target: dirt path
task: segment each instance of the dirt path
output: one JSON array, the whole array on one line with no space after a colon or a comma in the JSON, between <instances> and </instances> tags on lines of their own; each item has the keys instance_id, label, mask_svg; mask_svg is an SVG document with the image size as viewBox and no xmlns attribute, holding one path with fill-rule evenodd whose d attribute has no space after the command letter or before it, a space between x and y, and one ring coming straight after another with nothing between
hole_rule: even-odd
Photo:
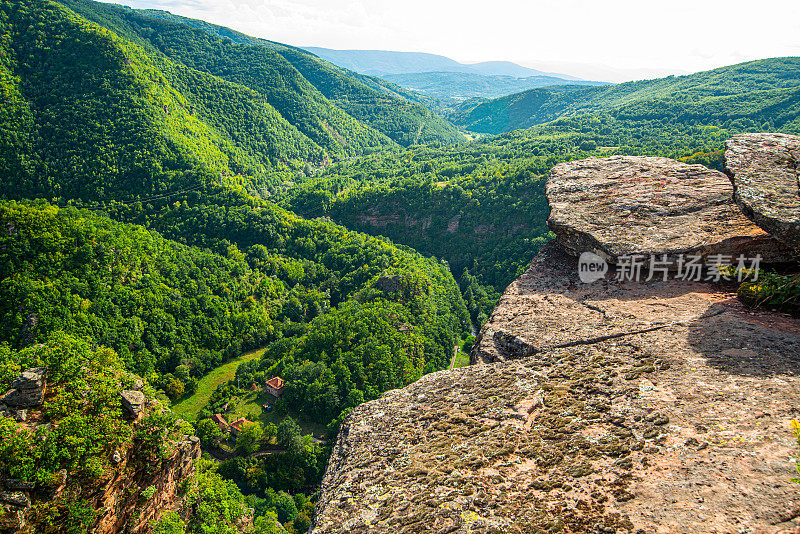
<instances>
[{"instance_id":1,"label":"dirt path","mask_svg":"<svg viewBox=\"0 0 800 534\"><path fill-rule=\"evenodd\" d=\"M460 349L461 348L457 345L454 346L454 351L450 364L449 368L451 371L454 367Z\"/></svg>"}]
</instances>

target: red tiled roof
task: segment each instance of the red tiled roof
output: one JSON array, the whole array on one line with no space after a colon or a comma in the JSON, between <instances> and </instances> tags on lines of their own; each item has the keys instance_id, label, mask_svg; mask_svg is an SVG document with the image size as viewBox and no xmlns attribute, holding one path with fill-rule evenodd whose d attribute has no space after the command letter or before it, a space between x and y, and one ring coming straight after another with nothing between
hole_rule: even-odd
<instances>
[{"instance_id":1,"label":"red tiled roof","mask_svg":"<svg viewBox=\"0 0 800 534\"><path fill-rule=\"evenodd\" d=\"M238 431L240 431L245 424L248 424L252 422L248 420L243 417L241 417L229 425L234 428Z\"/></svg>"},{"instance_id":2,"label":"red tiled roof","mask_svg":"<svg viewBox=\"0 0 800 534\"><path fill-rule=\"evenodd\" d=\"M211 419L220 427L225 427L229 426L227 422L221 414L214 414Z\"/></svg>"},{"instance_id":3,"label":"red tiled roof","mask_svg":"<svg viewBox=\"0 0 800 534\"><path fill-rule=\"evenodd\" d=\"M266 384L276 389L280 389L283 388L285 381L281 378L276 376L271 379Z\"/></svg>"}]
</instances>

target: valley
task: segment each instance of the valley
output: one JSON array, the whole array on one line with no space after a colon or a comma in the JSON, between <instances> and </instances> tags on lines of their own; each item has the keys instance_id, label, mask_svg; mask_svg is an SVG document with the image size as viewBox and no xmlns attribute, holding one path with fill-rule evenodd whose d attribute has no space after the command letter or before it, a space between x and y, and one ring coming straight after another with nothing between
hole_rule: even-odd
<instances>
[{"instance_id":1,"label":"valley","mask_svg":"<svg viewBox=\"0 0 800 534\"><path fill-rule=\"evenodd\" d=\"M388 512L372 495L393 495L416 510L415 497L401 488L491 465L506 482L504 437L520 438L522 430L489 421L506 395L521 399L528 379L547 366L564 374L565 383L588 387L579 374L597 368L591 354L547 348L542 360L489 369L517 354L508 348L569 331L570 320L541 332L535 322L513 323L535 303L574 297L559 274L546 274L553 287L538 286L533 258L570 263L555 252L548 177L558 164L596 158L657 156L721 172L726 169L726 141L746 132L800 133L800 59L768 58L677 77L607 85L503 62L464 64L436 55L301 48L167 12L84 0L0 0L0 464L0 530L14 532L81 532L154 534L339 532L340 518L367 532L374 525L346 489L348 469L394 485L374 488L360 504ZM798 303L797 262L791 257L748 292L754 315L780 309L791 334ZM481 465L425 445L450 428L465 440L479 432L489 457ZM392 431L417 454L393 472L355 464L348 447L374 461L369 427L374 424L377 448L399 454ZM542 408L561 452L570 440L555 410L562 384L548 373ZM448 527L499 526L460 510L447 515ZM525 527L557 532L558 514L550 511ZM474 497L492 495L491 475L476 471ZM749 317L731 288L700 291L733 300L733 313ZM646 335L621 357L627 367L645 350ZM585 514L624 530L628 524L593 510ZM531 493L549 490L570 492L563 476ZM614 358L603 356L599 371L613 377ZM549 322L561 312L547 307L538 319ZM626 319L595 327L610 332ZM684 392L674 372L665 378ZM770 347L783 350L770 329ZM401 513L398 526L415 523ZM511 518L514 507L496 506Z\"/></svg>"}]
</instances>

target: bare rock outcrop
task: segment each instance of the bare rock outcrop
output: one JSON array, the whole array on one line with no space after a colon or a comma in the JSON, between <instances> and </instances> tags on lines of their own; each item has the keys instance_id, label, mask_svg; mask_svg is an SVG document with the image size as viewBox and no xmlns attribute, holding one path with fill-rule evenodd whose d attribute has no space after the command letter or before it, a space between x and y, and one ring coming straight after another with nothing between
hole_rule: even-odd
<instances>
[{"instance_id":1,"label":"bare rock outcrop","mask_svg":"<svg viewBox=\"0 0 800 534\"><path fill-rule=\"evenodd\" d=\"M146 401L146 397L141 391L135 390L123 390L120 394L121 400L125 415L129 419L135 419L138 417L142 410Z\"/></svg>"},{"instance_id":2,"label":"bare rock outcrop","mask_svg":"<svg viewBox=\"0 0 800 534\"><path fill-rule=\"evenodd\" d=\"M0 397L0 404L4 404L15 409L25 409L41 405L43 401L45 393L47 371L47 367L38 367L29 369L20 374L13 382L10 390L2 397Z\"/></svg>"},{"instance_id":3,"label":"bare rock outcrop","mask_svg":"<svg viewBox=\"0 0 800 534\"><path fill-rule=\"evenodd\" d=\"M145 465L137 455L135 448L129 449L120 455L121 460L116 469L122 475L113 477L95 493L93 507L100 511L92 531L101 534L111 534L126 532L143 534L151 531L152 521L160 517L167 510L179 508L183 499L179 486L183 480L194 475L196 471L196 461L202 456L199 441L195 436L187 436L183 439L169 443L167 457ZM143 505L137 497L139 489L154 486L156 491Z\"/></svg>"},{"instance_id":4,"label":"bare rock outcrop","mask_svg":"<svg viewBox=\"0 0 800 534\"><path fill-rule=\"evenodd\" d=\"M775 133L750 133L736 136L726 142L725 163L726 172L730 177L735 189L735 199L745 214L759 226L793 249L800 256L800 137Z\"/></svg>"},{"instance_id":5,"label":"bare rock outcrop","mask_svg":"<svg viewBox=\"0 0 800 534\"><path fill-rule=\"evenodd\" d=\"M436 373L355 409L342 428L327 471L315 521L314 534L349 532L403 533L408 532L738 532L791 533L800 528L800 486L791 482L797 445L788 424L800 405L800 319L745 309L736 298L734 289L712 284L671 281L646 284L607 281L587 286L563 274L576 264L553 243L545 247L527 272L508 288L483 332L476 351L503 356L503 361Z\"/></svg>"},{"instance_id":6,"label":"bare rock outcrop","mask_svg":"<svg viewBox=\"0 0 800 534\"><path fill-rule=\"evenodd\" d=\"M26 532L31 530L31 505L46 501L63 492L78 492L91 508L97 512L90 532L98 534L116 534L120 533L145 534L152 532L152 523L169 510L176 510L183 514L191 513L191 503L185 502L185 496L180 490L180 483L196 473L196 461L202 456L198 437L182 435L167 442L164 456L156 458L143 458L135 443L130 443L123 449L114 451L114 469L108 471L99 479L90 483L70 478L66 470L61 470L59 479L48 484L43 484L9 478L0 479L0 528L0 532ZM141 499L141 491L151 486L155 490L147 500Z\"/></svg>"},{"instance_id":7,"label":"bare rock outcrop","mask_svg":"<svg viewBox=\"0 0 800 534\"><path fill-rule=\"evenodd\" d=\"M566 226L553 225L560 237L543 248L523 275L508 287L475 343L471 367L435 373L354 409L343 424L326 473L312 533L529 533L533 532L600 533L795 533L800 531L800 485L792 482L798 445L788 422L800 415L800 319L772 312L747 310L736 297L736 285L669 278L644 282L607 277L589 285L579 282L575 254L583 245ZM608 202L604 221L617 227L597 231L606 253L732 253L740 243L769 242L766 234L742 217L715 176L719 199L707 191L685 195L708 197L688 211L670 203L626 218L617 216L619 205L639 206L646 194L623 180L621 185L640 200L629 201L615 190L587 189L595 206ZM657 232L661 219L669 230L656 240L635 226L650 224ZM665 187L685 187L693 177L665 181ZM579 193L559 191L577 203L584 198ZM711 222L724 226L718 231L707 227ZM727 215L734 221L724 229ZM667 194L677 203L678 193Z\"/></svg>"},{"instance_id":8,"label":"bare rock outcrop","mask_svg":"<svg viewBox=\"0 0 800 534\"><path fill-rule=\"evenodd\" d=\"M666 158L622 156L594 158L558 164L550 173L547 184L547 195L551 208L548 224L555 233L560 244L569 252L578 255L586 251L594 252L616 264L618 256L636 254L691 254L760 255L768 262L788 261L793 255L770 235L744 216L733 200L733 186L724 174L699 165L689 165Z\"/></svg>"}]
</instances>

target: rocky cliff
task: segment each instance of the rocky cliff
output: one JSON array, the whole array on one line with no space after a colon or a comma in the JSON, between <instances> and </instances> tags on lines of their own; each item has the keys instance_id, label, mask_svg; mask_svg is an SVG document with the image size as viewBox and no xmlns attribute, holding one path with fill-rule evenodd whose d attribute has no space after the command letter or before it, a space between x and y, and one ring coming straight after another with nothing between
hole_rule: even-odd
<instances>
[{"instance_id":1,"label":"rocky cliff","mask_svg":"<svg viewBox=\"0 0 800 534\"><path fill-rule=\"evenodd\" d=\"M91 532L98 534L112 534L121 533L144 534L152 531L153 524L166 510L177 510L185 516L191 511L184 505L180 484L195 475L195 462L201 455L199 439L184 433L192 428L179 420L171 427L163 427L148 420L148 416L160 413L162 409L158 401L144 393L141 379L124 375L126 380L133 383L133 389L123 390L121 382L111 387L119 393L109 393L109 397L118 407L133 437L106 452L110 461L97 477L90 479L75 470L61 469L52 477L44 476L43 470L27 480L12 478L0 472L0 532L43 532L78 531L78 525L60 524L58 512L71 505L81 504L88 511L81 529L91 526ZM4 424L14 421L14 431L19 437L29 432L42 442L51 443L45 454L53 455L59 439L52 432L63 424L78 434L82 431L73 421L78 417L76 412L60 414L55 406L67 406L63 399L64 395L73 395L63 384L49 381L48 367L40 366L23 371L13 382L11 389L0 397L0 415L5 416ZM98 417L98 426L103 425L102 414L96 414L90 397L101 397L104 393L84 383L85 388L77 394L86 411ZM88 463L85 443L76 436L73 440L75 451L70 451ZM155 441L158 451L143 445L141 433L152 434L145 439ZM94 375L88 366L84 366L86 375ZM61 459L53 457L45 459L53 463ZM104 373L113 374L113 370L103 368Z\"/></svg>"},{"instance_id":2,"label":"rocky cliff","mask_svg":"<svg viewBox=\"0 0 800 534\"><path fill-rule=\"evenodd\" d=\"M136 450L128 450L121 459L113 476L106 480L95 492L94 509L101 511L92 531L98 534L132 533L141 534L152 532L153 520L160 518L165 511L180 509L182 505L182 496L179 485L194 475L196 470L195 463L201 456L200 441L194 436L184 436L184 439L170 442L165 457L156 462L146 463L136 456ZM140 498L140 492L152 487L154 491L149 498Z\"/></svg>"},{"instance_id":3,"label":"rocky cliff","mask_svg":"<svg viewBox=\"0 0 800 534\"><path fill-rule=\"evenodd\" d=\"M323 484L313 533L345 532L637 532L787 533L800 531L800 485L788 481L795 473L797 442L788 426L800 402L800 318L745 308L736 297L736 283L678 278L674 266L650 280L614 279L621 267L609 266L606 277L588 285L579 281L576 255L586 243L616 263L624 253L683 254L747 253L758 250L785 261L793 255L734 210L733 188L699 168L675 177L676 162L633 158L626 161L590 161L555 168L547 190L554 214L572 213L552 225L559 238L542 249L525 274L509 286L475 344L471 367L435 373L355 409L342 427ZM640 187L617 187L607 164L628 177L639 168ZM662 183L664 193L655 207L650 193ZM569 183L576 168L584 177L569 187L554 187ZM630 230L649 219L652 232ZM585 187L585 196L575 196L574 187ZM603 184L600 194L590 184Z\"/></svg>"}]
</instances>

